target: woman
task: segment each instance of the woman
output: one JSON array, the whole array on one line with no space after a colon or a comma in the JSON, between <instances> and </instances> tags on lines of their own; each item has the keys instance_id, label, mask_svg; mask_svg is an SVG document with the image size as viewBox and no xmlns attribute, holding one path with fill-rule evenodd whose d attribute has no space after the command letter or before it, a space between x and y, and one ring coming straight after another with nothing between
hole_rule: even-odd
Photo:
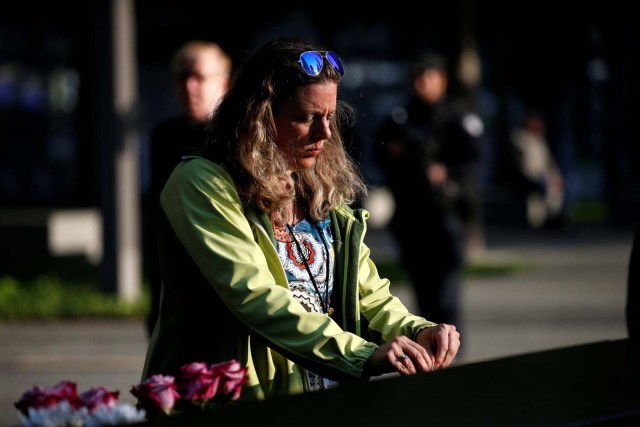
<instances>
[{"instance_id":1,"label":"woman","mask_svg":"<svg viewBox=\"0 0 640 427\"><path fill-rule=\"evenodd\" d=\"M212 363L236 359L248 368L248 381L242 392L242 399L257 399L329 388L341 382L363 379L389 372L408 374L448 367L459 349L459 335L454 325L437 324L411 314L389 291L389 280L380 278L364 240L368 212L347 206L367 189L343 146L338 126L350 117L351 110L337 99L338 86L344 69L336 53L316 50L314 46L295 39L277 39L266 44L249 57L235 75L232 86L209 123L210 138L202 156L187 157L174 169L161 194L159 210L159 248L163 282L160 316L149 346L142 379L154 374L176 375L180 366L194 361Z\"/></svg>"}]
</instances>

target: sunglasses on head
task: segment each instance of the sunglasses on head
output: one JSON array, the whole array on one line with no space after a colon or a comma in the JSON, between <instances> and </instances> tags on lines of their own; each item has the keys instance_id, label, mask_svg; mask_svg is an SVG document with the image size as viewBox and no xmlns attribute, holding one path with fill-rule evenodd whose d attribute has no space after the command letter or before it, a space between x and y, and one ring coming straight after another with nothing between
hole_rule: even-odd
<instances>
[{"instance_id":1,"label":"sunglasses on head","mask_svg":"<svg viewBox=\"0 0 640 427\"><path fill-rule=\"evenodd\" d=\"M344 75L344 71L342 63L340 59L336 53L331 51L322 52L314 51L306 51L301 54L299 61L303 70L310 76L316 76L320 74L324 64L323 55L327 60L340 75Z\"/></svg>"}]
</instances>

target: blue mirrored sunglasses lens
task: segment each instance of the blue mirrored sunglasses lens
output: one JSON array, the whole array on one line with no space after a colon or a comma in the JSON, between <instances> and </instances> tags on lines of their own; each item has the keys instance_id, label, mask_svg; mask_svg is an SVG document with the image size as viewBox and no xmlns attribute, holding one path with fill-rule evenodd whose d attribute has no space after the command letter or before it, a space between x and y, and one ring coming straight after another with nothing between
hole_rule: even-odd
<instances>
[{"instance_id":1,"label":"blue mirrored sunglasses lens","mask_svg":"<svg viewBox=\"0 0 640 427\"><path fill-rule=\"evenodd\" d=\"M322 69L323 65L323 60L320 54L316 52L312 51L308 51L300 54L300 62L303 69L306 73L312 76L317 76Z\"/></svg>"},{"instance_id":2,"label":"blue mirrored sunglasses lens","mask_svg":"<svg viewBox=\"0 0 640 427\"><path fill-rule=\"evenodd\" d=\"M340 75L344 74L342 63L340 59L336 53L331 51L327 51L329 52L326 52L325 56L334 68L338 71Z\"/></svg>"}]
</instances>

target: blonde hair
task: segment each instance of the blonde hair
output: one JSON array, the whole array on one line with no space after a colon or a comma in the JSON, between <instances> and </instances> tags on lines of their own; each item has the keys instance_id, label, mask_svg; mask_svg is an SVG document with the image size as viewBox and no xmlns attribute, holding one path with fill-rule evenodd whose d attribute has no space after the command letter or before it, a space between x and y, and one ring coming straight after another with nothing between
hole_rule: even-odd
<instances>
[{"instance_id":1,"label":"blonde hair","mask_svg":"<svg viewBox=\"0 0 640 427\"><path fill-rule=\"evenodd\" d=\"M327 218L331 209L337 206L355 202L359 195L366 194L367 188L354 162L347 153L339 130L343 126L352 125L355 116L353 108L342 101L337 102L335 117L330 123L331 137L325 143L321 154L317 159L314 167L287 174L288 162L276 145L276 131L274 116L285 100L290 99L298 88L311 84L327 81L340 82L341 75L326 62L319 75L310 77L301 68L299 62L300 54L305 51L319 49L299 39L275 39L266 44L249 56L234 76L231 87L208 126L210 138L205 149L206 156L214 161L224 164L234 179L243 203L269 215L272 221L282 225L288 221L288 206L296 197L305 201L308 215L315 221Z\"/></svg>"}]
</instances>

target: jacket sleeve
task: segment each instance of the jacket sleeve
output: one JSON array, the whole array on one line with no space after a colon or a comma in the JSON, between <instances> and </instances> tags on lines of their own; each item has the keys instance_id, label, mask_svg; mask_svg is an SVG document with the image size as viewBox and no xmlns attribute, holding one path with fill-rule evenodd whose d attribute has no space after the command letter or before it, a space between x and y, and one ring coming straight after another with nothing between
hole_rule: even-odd
<instances>
[{"instance_id":1,"label":"jacket sleeve","mask_svg":"<svg viewBox=\"0 0 640 427\"><path fill-rule=\"evenodd\" d=\"M343 330L325 314L308 312L293 298L276 252L271 243L257 242L251 224L244 213L242 204L231 178L222 167L204 159L193 159L182 163L175 169L161 196L161 205L177 237L223 302L236 318L269 346L293 361L318 374L337 380L361 377L363 365L375 349L376 345Z\"/></svg>"}]
</instances>

